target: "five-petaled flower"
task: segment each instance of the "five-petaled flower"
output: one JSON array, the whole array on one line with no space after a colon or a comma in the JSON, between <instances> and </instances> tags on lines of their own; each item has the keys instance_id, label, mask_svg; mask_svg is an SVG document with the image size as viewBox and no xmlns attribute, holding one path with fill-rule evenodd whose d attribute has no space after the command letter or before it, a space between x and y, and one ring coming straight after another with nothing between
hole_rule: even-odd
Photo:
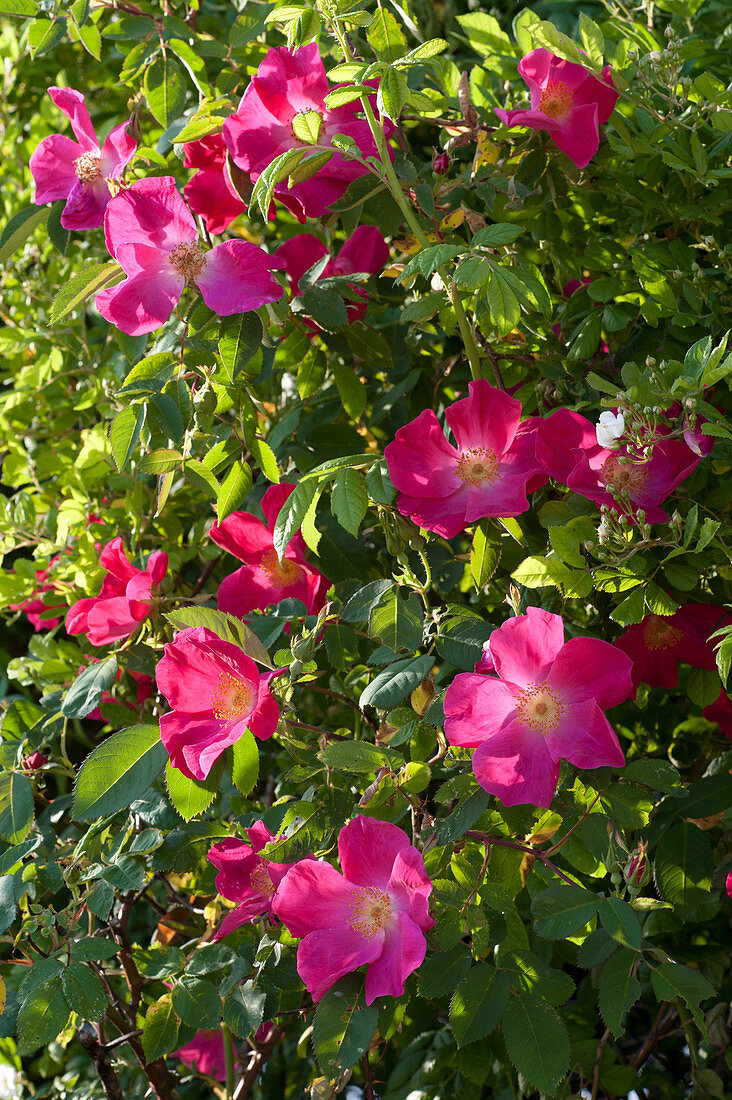
<instances>
[{"instance_id":1,"label":"five-petaled flower","mask_svg":"<svg viewBox=\"0 0 732 1100\"><path fill-rule=\"evenodd\" d=\"M316 1003L339 978L367 963L365 995L367 1005L382 996L401 996L406 978L422 963L426 950L425 932L435 924L429 914L429 895L433 886L426 872L421 854L410 843L407 834L396 826L373 818L358 816L339 832L338 847L342 875L325 861L306 859L293 866L279 883L271 910L287 927L293 936L302 937L297 956L297 970Z\"/></svg>"},{"instance_id":2,"label":"five-petaled flower","mask_svg":"<svg viewBox=\"0 0 732 1100\"><path fill-rule=\"evenodd\" d=\"M108 571L98 596L79 600L69 608L66 617L66 628L69 634L86 634L93 645L99 646L118 641L132 634L152 610L153 589L163 581L168 565L168 555L162 551L156 551L150 555L145 570L140 570L131 564L124 550L122 538L118 537L110 541L101 552L100 563Z\"/></svg>"},{"instance_id":3,"label":"five-petaled flower","mask_svg":"<svg viewBox=\"0 0 732 1100\"><path fill-rule=\"evenodd\" d=\"M216 933L216 940L229 935L243 924L248 923L270 912L273 898L279 884L293 865L278 863L261 858L258 853L268 844L277 839L260 820L245 830L249 843L230 837L216 843L209 851L208 859L219 871L216 877L216 889L221 896L237 903L236 908L228 913Z\"/></svg>"},{"instance_id":4,"label":"five-petaled flower","mask_svg":"<svg viewBox=\"0 0 732 1100\"><path fill-rule=\"evenodd\" d=\"M115 197L108 205L104 220L107 248L128 276L124 281L99 293L95 303L102 315L122 331L135 336L154 331L169 318L187 283L195 283L208 306L221 316L248 312L281 297L282 290L270 271L284 267L283 261L266 253L255 245L243 240L228 240L207 251L203 250L193 216L180 195L172 177L149 177L141 180Z\"/></svg>"},{"instance_id":5,"label":"five-petaled flower","mask_svg":"<svg viewBox=\"0 0 732 1100\"><path fill-rule=\"evenodd\" d=\"M547 480L535 455L536 417L521 422L521 403L483 380L469 382L469 396L449 406L444 415L455 437L456 447L447 441L432 409L424 411L413 421L398 430L394 441L386 447L384 452L392 482L399 492L397 503L400 512L410 517L420 526L447 538L453 537L469 525L485 517L510 517L519 515L528 509L527 492L532 492Z\"/></svg>"},{"instance_id":6,"label":"five-petaled flower","mask_svg":"<svg viewBox=\"0 0 732 1100\"><path fill-rule=\"evenodd\" d=\"M278 671L261 675L254 662L236 646L220 639L206 627L183 629L166 647L156 670L157 686L174 709L161 717L161 736L172 765L189 778L204 780L221 754L242 737L247 729L260 740L268 739L275 730L279 717L279 707L269 688L270 681Z\"/></svg>"},{"instance_id":7,"label":"five-petaled flower","mask_svg":"<svg viewBox=\"0 0 732 1100\"><path fill-rule=\"evenodd\" d=\"M242 567L227 577L218 589L218 605L220 610L242 618L254 609L262 610L285 599L296 598L303 602L309 614L318 612L323 606L331 582L305 558L305 542L298 532L288 544L280 561L274 546L273 533L278 515L284 503L295 488L294 484L281 483L268 487L261 503L267 525L250 513L236 512L225 518L221 523L215 522L209 533L212 540L244 563Z\"/></svg>"},{"instance_id":8,"label":"five-petaled flower","mask_svg":"<svg viewBox=\"0 0 732 1100\"><path fill-rule=\"evenodd\" d=\"M60 134L53 134L43 140L31 155L29 167L35 182L35 203L39 205L63 199L66 203L60 217L61 226L69 230L85 230L101 226L111 195L107 180L119 180L137 148L136 142L128 131L129 121L113 128L100 148L82 93L75 90L50 87L48 93L54 103L68 118L77 141Z\"/></svg>"},{"instance_id":9,"label":"five-petaled flower","mask_svg":"<svg viewBox=\"0 0 732 1100\"><path fill-rule=\"evenodd\" d=\"M561 759L583 768L624 765L624 753L603 711L625 701L632 691L631 658L608 643L594 638L574 637L565 643L562 617L539 608L529 607L526 615L510 619L490 635L490 656L496 675L459 674L448 688L444 701L446 738L452 745L474 748L473 770L480 785L508 806L527 803L549 808L558 782Z\"/></svg>"},{"instance_id":10,"label":"five-petaled flower","mask_svg":"<svg viewBox=\"0 0 732 1100\"><path fill-rule=\"evenodd\" d=\"M559 58L542 48L532 51L521 59L517 68L530 90L530 107L508 110L495 108L495 113L508 127L525 126L533 129L548 131L555 144L580 168L585 168L599 148L599 127L608 121L619 96L615 90L609 66L605 67L599 80L582 66Z\"/></svg>"},{"instance_id":11,"label":"five-petaled flower","mask_svg":"<svg viewBox=\"0 0 732 1100\"><path fill-rule=\"evenodd\" d=\"M633 662L632 677L635 690L641 682L668 689L675 687L679 679L678 669L679 661L700 669L713 670L717 667L712 634L730 621L728 612L720 605L689 603L667 616L649 614L638 623L630 626L617 640L615 645L629 656Z\"/></svg>"}]
</instances>

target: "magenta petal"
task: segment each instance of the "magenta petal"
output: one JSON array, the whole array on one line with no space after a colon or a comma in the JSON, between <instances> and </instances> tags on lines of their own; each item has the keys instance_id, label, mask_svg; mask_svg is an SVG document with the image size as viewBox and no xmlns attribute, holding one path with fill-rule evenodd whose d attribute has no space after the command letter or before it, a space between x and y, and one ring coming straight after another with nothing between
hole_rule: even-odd
<instances>
[{"instance_id":1,"label":"magenta petal","mask_svg":"<svg viewBox=\"0 0 732 1100\"><path fill-rule=\"evenodd\" d=\"M214 939L219 940L231 934L244 925L253 922L270 911L270 901L260 896L238 906L234 910L229 911L216 931Z\"/></svg>"},{"instance_id":2,"label":"magenta petal","mask_svg":"<svg viewBox=\"0 0 732 1100\"><path fill-rule=\"evenodd\" d=\"M132 158L137 148L137 143L129 132L130 122L125 122L113 129L106 138L101 151L101 167L103 176L116 179L120 178L124 169Z\"/></svg>"},{"instance_id":3,"label":"magenta petal","mask_svg":"<svg viewBox=\"0 0 732 1100\"><path fill-rule=\"evenodd\" d=\"M87 598L77 601L69 607L66 615L65 624L65 628L69 634L77 634L86 633L88 629L88 613L98 600L96 598Z\"/></svg>"},{"instance_id":4,"label":"magenta petal","mask_svg":"<svg viewBox=\"0 0 732 1100\"><path fill-rule=\"evenodd\" d=\"M510 446L516 434L521 416L521 405L519 401L481 379L469 382L469 396L454 403L447 408L445 417L455 436L458 449L462 451L473 448L490 447L500 458Z\"/></svg>"},{"instance_id":5,"label":"magenta petal","mask_svg":"<svg viewBox=\"0 0 732 1100\"><path fill-rule=\"evenodd\" d=\"M129 274L141 268L136 256L138 245L145 245L160 256L159 265L167 264L168 253L179 243L198 240L198 233L193 216L186 206L172 177L149 177L138 181L130 188L119 192L108 205L105 217L105 236L108 250Z\"/></svg>"},{"instance_id":6,"label":"magenta petal","mask_svg":"<svg viewBox=\"0 0 732 1100\"><path fill-rule=\"evenodd\" d=\"M450 496L432 499L425 499L400 493L397 499L397 506L401 514L410 518L418 526L434 532L444 538L449 539L463 531L468 524L466 513L468 494L464 491L459 491Z\"/></svg>"},{"instance_id":7,"label":"magenta petal","mask_svg":"<svg viewBox=\"0 0 732 1100\"><path fill-rule=\"evenodd\" d=\"M209 233L215 235L221 234L245 209L244 203L230 192L223 175L223 168L218 165L212 168L197 171L192 178L184 187L184 196L191 209L202 217Z\"/></svg>"},{"instance_id":8,"label":"magenta petal","mask_svg":"<svg viewBox=\"0 0 732 1100\"><path fill-rule=\"evenodd\" d=\"M445 722L444 726L445 736L450 744L465 747L475 747L499 731L516 712L516 698L504 683L494 677L471 673L459 673L448 688L444 701Z\"/></svg>"},{"instance_id":9,"label":"magenta petal","mask_svg":"<svg viewBox=\"0 0 732 1100\"><path fill-rule=\"evenodd\" d=\"M392 824L370 817L356 816L340 832L338 842L339 857L344 876L348 881L362 886L375 887L385 890L389 882L396 857L403 850L410 847L409 839L402 829Z\"/></svg>"},{"instance_id":10,"label":"magenta petal","mask_svg":"<svg viewBox=\"0 0 732 1100\"><path fill-rule=\"evenodd\" d=\"M615 706L626 700L632 691L632 662L628 655L609 643L594 638L576 637L567 642L557 654L548 678L549 684L558 690L562 698L573 703L592 699L604 710Z\"/></svg>"},{"instance_id":11,"label":"magenta petal","mask_svg":"<svg viewBox=\"0 0 732 1100\"><path fill-rule=\"evenodd\" d=\"M48 94L58 109L62 111L68 118L76 138L84 151L98 153L99 149L94 128L91 122L84 95L74 89L51 86L48 90Z\"/></svg>"},{"instance_id":12,"label":"magenta petal","mask_svg":"<svg viewBox=\"0 0 732 1100\"><path fill-rule=\"evenodd\" d=\"M493 108L496 114L506 126L510 128L522 126L537 130L546 130L554 136L560 129L560 122L537 110L520 108L509 110Z\"/></svg>"},{"instance_id":13,"label":"magenta petal","mask_svg":"<svg viewBox=\"0 0 732 1100\"><path fill-rule=\"evenodd\" d=\"M34 203L40 205L66 198L78 180L74 165L75 160L82 155L83 150L77 143L62 135L51 135L41 142L30 157L29 167L35 183Z\"/></svg>"},{"instance_id":14,"label":"magenta petal","mask_svg":"<svg viewBox=\"0 0 732 1100\"><path fill-rule=\"evenodd\" d=\"M159 328L168 320L184 288L185 280L168 266L167 270L151 270L139 272L113 287L100 292L95 299L96 307L104 318L129 335L136 336L152 332Z\"/></svg>"},{"instance_id":15,"label":"magenta petal","mask_svg":"<svg viewBox=\"0 0 732 1100\"><path fill-rule=\"evenodd\" d=\"M547 809L551 804L559 777L560 764L552 760L543 734L531 732L519 722L512 722L478 747L473 755L473 769L478 783L487 791L498 798L507 806L530 804Z\"/></svg>"},{"instance_id":16,"label":"magenta petal","mask_svg":"<svg viewBox=\"0 0 732 1100\"><path fill-rule=\"evenodd\" d=\"M409 914L424 932L431 929L435 923L429 914L429 897L432 891L432 883L427 874L421 853L411 845L398 853L395 859L387 889L396 908Z\"/></svg>"},{"instance_id":17,"label":"magenta petal","mask_svg":"<svg viewBox=\"0 0 732 1100\"><path fill-rule=\"evenodd\" d=\"M270 485L264 494L261 502L261 506L266 522L267 530L273 533L280 511L295 489L295 484L280 481L277 485ZM288 549L297 544L304 552L304 543L300 537L296 535L288 545ZM294 541L299 538L299 543Z\"/></svg>"},{"instance_id":18,"label":"magenta petal","mask_svg":"<svg viewBox=\"0 0 732 1100\"><path fill-rule=\"evenodd\" d=\"M239 739L243 731L241 724L219 722L210 714L188 714L174 711L161 717L160 722L162 741L169 755L172 766L190 778L201 780L206 778L220 755Z\"/></svg>"},{"instance_id":19,"label":"magenta petal","mask_svg":"<svg viewBox=\"0 0 732 1100\"><path fill-rule=\"evenodd\" d=\"M595 768L603 766L622 767L626 761L616 735L606 717L594 701L588 700L571 706L557 729L547 734L546 739L547 748L552 758L558 762L564 758L579 768Z\"/></svg>"},{"instance_id":20,"label":"magenta petal","mask_svg":"<svg viewBox=\"0 0 732 1100\"><path fill-rule=\"evenodd\" d=\"M272 269L284 267L284 260L268 256L265 252L249 242L237 240L225 242L216 246L205 254L206 264L195 280L207 305L221 316L251 311L266 303L278 300L282 295L282 288L270 273Z\"/></svg>"},{"instance_id":21,"label":"magenta petal","mask_svg":"<svg viewBox=\"0 0 732 1100\"><path fill-rule=\"evenodd\" d=\"M365 998L368 1006L376 999L383 996L401 996L404 992L405 981L409 975L421 965L426 953L426 940L423 932L406 912L398 912L385 932L382 950L377 959L368 966L365 987Z\"/></svg>"},{"instance_id":22,"label":"magenta petal","mask_svg":"<svg viewBox=\"0 0 732 1100\"><path fill-rule=\"evenodd\" d=\"M277 248L276 256L284 261L288 277L290 281L293 294L300 293L299 282L303 275L328 253L324 244L310 233L296 234Z\"/></svg>"},{"instance_id":23,"label":"magenta petal","mask_svg":"<svg viewBox=\"0 0 732 1100\"><path fill-rule=\"evenodd\" d=\"M100 554L100 563L112 577L122 582L125 586L138 572L130 561L125 550L122 538L118 536L105 545ZM110 578L105 578L105 582Z\"/></svg>"},{"instance_id":24,"label":"magenta petal","mask_svg":"<svg viewBox=\"0 0 732 1100\"><path fill-rule=\"evenodd\" d=\"M526 615L510 619L490 635L490 649L496 671L502 680L523 687L530 683L544 681L552 662L564 644L564 628L561 616L530 606Z\"/></svg>"},{"instance_id":25,"label":"magenta petal","mask_svg":"<svg viewBox=\"0 0 732 1100\"><path fill-rule=\"evenodd\" d=\"M321 929L333 929L345 925L352 919L355 889L345 878L328 863L308 859L296 864L284 877L273 900L272 911L287 927L293 936L304 936Z\"/></svg>"},{"instance_id":26,"label":"magenta petal","mask_svg":"<svg viewBox=\"0 0 732 1100\"><path fill-rule=\"evenodd\" d=\"M297 970L314 1002L318 1002L332 985L342 977L366 963L373 963L381 954L384 938L383 933L379 933L370 938L365 938L345 924L338 927L315 931L306 936L299 945L297 956Z\"/></svg>"},{"instance_id":27,"label":"magenta petal","mask_svg":"<svg viewBox=\"0 0 732 1100\"><path fill-rule=\"evenodd\" d=\"M234 512L221 521L215 521L208 532L211 540L236 558L249 564L258 563L265 552L273 549L272 535L264 526L261 520L248 512Z\"/></svg>"},{"instance_id":28,"label":"magenta petal","mask_svg":"<svg viewBox=\"0 0 732 1100\"><path fill-rule=\"evenodd\" d=\"M215 697L222 677L227 681L240 681L242 689L249 688L251 694L250 711L241 718L249 717L256 704L260 677L255 663L235 645L220 639L208 628L186 628L177 634L172 642L166 644L163 655L156 668L157 685L174 709L190 713L212 713L215 708Z\"/></svg>"},{"instance_id":29,"label":"magenta petal","mask_svg":"<svg viewBox=\"0 0 732 1100\"><path fill-rule=\"evenodd\" d=\"M389 248L380 231L374 226L358 226L348 239L339 252L334 265L336 275L351 274L358 272L367 272L372 275L377 275L382 269L389 259Z\"/></svg>"},{"instance_id":30,"label":"magenta petal","mask_svg":"<svg viewBox=\"0 0 732 1100\"><path fill-rule=\"evenodd\" d=\"M412 497L432 499L447 497L463 487L456 471L459 454L447 441L432 410L425 410L413 421L398 430L394 441L386 446L384 453L392 482L399 491Z\"/></svg>"},{"instance_id":31,"label":"magenta petal","mask_svg":"<svg viewBox=\"0 0 732 1100\"><path fill-rule=\"evenodd\" d=\"M580 168L585 168L599 148L599 129L596 103L589 103L574 108L560 129L552 132L552 138L559 148Z\"/></svg>"},{"instance_id":32,"label":"magenta petal","mask_svg":"<svg viewBox=\"0 0 732 1100\"><path fill-rule=\"evenodd\" d=\"M105 210L110 200L108 185L101 179L92 184L87 184L77 180L69 193L66 205L61 214L60 223L66 230L79 231L103 226Z\"/></svg>"},{"instance_id":33,"label":"magenta petal","mask_svg":"<svg viewBox=\"0 0 732 1100\"><path fill-rule=\"evenodd\" d=\"M149 612L149 606L130 600L123 596L102 600L97 598L87 614L87 635L92 645L105 645L126 638L136 630L139 624Z\"/></svg>"},{"instance_id":34,"label":"magenta petal","mask_svg":"<svg viewBox=\"0 0 732 1100\"><path fill-rule=\"evenodd\" d=\"M269 739L275 731L280 717L280 711L276 700L265 685L266 678L262 677L260 681L259 697L256 708L248 718L248 726L252 734L259 740Z\"/></svg>"}]
</instances>

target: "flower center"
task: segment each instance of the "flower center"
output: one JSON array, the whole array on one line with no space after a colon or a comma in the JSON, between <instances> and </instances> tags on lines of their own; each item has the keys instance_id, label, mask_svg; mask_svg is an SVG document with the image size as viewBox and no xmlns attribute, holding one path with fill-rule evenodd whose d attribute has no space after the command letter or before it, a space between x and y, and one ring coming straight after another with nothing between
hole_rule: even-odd
<instances>
[{"instance_id":1,"label":"flower center","mask_svg":"<svg viewBox=\"0 0 732 1100\"><path fill-rule=\"evenodd\" d=\"M558 692L551 688L544 682L536 682L527 686L518 696L516 705L517 719L532 731L546 734L557 728L567 708Z\"/></svg>"},{"instance_id":2,"label":"flower center","mask_svg":"<svg viewBox=\"0 0 732 1100\"><path fill-rule=\"evenodd\" d=\"M456 473L466 486L474 486L495 481L498 476L499 468L499 461L495 452L491 448L480 447L472 448L462 452L457 464Z\"/></svg>"},{"instance_id":3,"label":"flower center","mask_svg":"<svg viewBox=\"0 0 732 1100\"><path fill-rule=\"evenodd\" d=\"M627 492L629 496L638 496L645 487L647 476L647 470L645 466L630 464L626 465L620 464L616 456L611 455L604 463L601 469L601 474L607 488L613 493Z\"/></svg>"},{"instance_id":4,"label":"flower center","mask_svg":"<svg viewBox=\"0 0 732 1100\"><path fill-rule=\"evenodd\" d=\"M309 144L316 144L320 136L323 124L323 118L316 110L310 110L297 114L293 117L291 125L294 137L300 141Z\"/></svg>"},{"instance_id":5,"label":"flower center","mask_svg":"<svg viewBox=\"0 0 732 1100\"><path fill-rule=\"evenodd\" d=\"M251 711L254 703L253 692L251 686L239 678L229 673L222 673L212 693L211 700L211 708L215 718L224 721L233 721L248 715Z\"/></svg>"},{"instance_id":6,"label":"flower center","mask_svg":"<svg viewBox=\"0 0 732 1100\"><path fill-rule=\"evenodd\" d=\"M200 244L198 241L181 242L173 248L169 254L169 261L176 270L187 279L195 279L206 266L207 261Z\"/></svg>"},{"instance_id":7,"label":"flower center","mask_svg":"<svg viewBox=\"0 0 732 1100\"><path fill-rule=\"evenodd\" d=\"M89 152L84 153L74 161L74 168L78 179L83 183L93 183L102 176L101 164L101 160L100 156Z\"/></svg>"},{"instance_id":8,"label":"flower center","mask_svg":"<svg viewBox=\"0 0 732 1100\"><path fill-rule=\"evenodd\" d=\"M263 554L260 565L263 570L271 579L275 583L284 588L292 586L298 582L302 574L302 569L295 561L285 558L280 562L277 553L273 548Z\"/></svg>"},{"instance_id":9,"label":"flower center","mask_svg":"<svg viewBox=\"0 0 732 1100\"><path fill-rule=\"evenodd\" d=\"M568 87L562 82L550 79L541 92L539 110L550 118L559 119L564 118L572 108L572 95Z\"/></svg>"},{"instance_id":10,"label":"flower center","mask_svg":"<svg viewBox=\"0 0 732 1100\"><path fill-rule=\"evenodd\" d=\"M650 616L645 632L645 643L647 650L656 651L670 648L683 638L683 631L673 625L670 620L659 616Z\"/></svg>"},{"instance_id":11,"label":"flower center","mask_svg":"<svg viewBox=\"0 0 732 1100\"><path fill-rule=\"evenodd\" d=\"M390 895L386 892L374 887L362 887L354 890L352 915L349 923L353 930L357 932L368 940L384 929L392 914L392 904Z\"/></svg>"},{"instance_id":12,"label":"flower center","mask_svg":"<svg viewBox=\"0 0 732 1100\"><path fill-rule=\"evenodd\" d=\"M252 886L265 897L272 897L276 889L269 873L268 866L264 860L260 860L250 875L250 882Z\"/></svg>"}]
</instances>

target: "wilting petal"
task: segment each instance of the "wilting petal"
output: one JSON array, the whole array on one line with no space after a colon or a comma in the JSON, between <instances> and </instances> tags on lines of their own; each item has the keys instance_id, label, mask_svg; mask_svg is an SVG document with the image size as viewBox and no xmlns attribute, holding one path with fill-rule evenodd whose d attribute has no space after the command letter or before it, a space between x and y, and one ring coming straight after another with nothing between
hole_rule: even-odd
<instances>
[{"instance_id":1,"label":"wilting petal","mask_svg":"<svg viewBox=\"0 0 732 1100\"><path fill-rule=\"evenodd\" d=\"M54 103L68 118L76 138L84 151L98 153L99 149L94 128L91 122L84 95L74 89L51 86L48 90L48 94Z\"/></svg>"}]
</instances>

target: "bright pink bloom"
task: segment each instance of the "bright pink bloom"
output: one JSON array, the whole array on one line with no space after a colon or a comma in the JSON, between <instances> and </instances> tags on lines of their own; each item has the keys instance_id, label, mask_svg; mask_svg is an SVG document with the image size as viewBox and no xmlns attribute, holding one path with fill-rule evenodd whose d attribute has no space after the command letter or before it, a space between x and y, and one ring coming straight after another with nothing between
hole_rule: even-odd
<instances>
[{"instance_id":1,"label":"bright pink bloom","mask_svg":"<svg viewBox=\"0 0 732 1100\"><path fill-rule=\"evenodd\" d=\"M614 510L634 514L637 509L644 509L648 523L663 522L669 518L660 505L698 465L700 457L692 452L683 440L662 438L653 447L652 457L647 462L624 465L618 461L628 453L625 447L612 450L600 446L597 441L595 425L580 414L568 409L560 409L540 422L536 448L537 456L549 475L574 491L599 505L605 504Z\"/></svg>"},{"instance_id":2,"label":"bright pink bloom","mask_svg":"<svg viewBox=\"0 0 732 1100\"><path fill-rule=\"evenodd\" d=\"M340 250L336 257L330 259L320 278L366 273L377 276L389 259L389 248L379 230L372 226L358 226ZM277 249L277 256L284 260L293 295L300 294L299 282L303 275L328 254L326 247L313 234L299 234L289 239ZM352 289L363 299L363 303L347 303L348 322L352 323L358 320L366 313L366 292L355 284ZM318 329L314 322L309 322L313 328Z\"/></svg>"},{"instance_id":3,"label":"bright pink bloom","mask_svg":"<svg viewBox=\"0 0 732 1100\"><path fill-rule=\"evenodd\" d=\"M169 318L188 280L196 284L208 306L221 316L248 312L279 298L283 291L270 272L285 265L246 240L229 240L203 252L193 216L178 192L173 177L149 177L141 180L115 197L108 206L104 221L106 242L109 251L125 271L127 278L116 286L102 291L96 296L96 306L106 319L129 335L140 335L157 329Z\"/></svg>"},{"instance_id":4,"label":"bright pink bloom","mask_svg":"<svg viewBox=\"0 0 732 1100\"><path fill-rule=\"evenodd\" d=\"M128 133L129 122L125 122L112 130L100 149L82 92L50 86L48 93L54 103L69 119L77 141L59 134L50 135L39 144L30 158L29 166L35 182L35 203L39 205L63 199L67 200L60 219L62 226L69 230L85 230L103 225L105 209L111 197L107 179L119 180L136 149L136 142Z\"/></svg>"},{"instance_id":5,"label":"bright pink bloom","mask_svg":"<svg viewBox=\"0 0 732 1100\"><path fill-rule=\"evenodd\" d=\"M548 131L556 145L580 168L585 168L599 148L599 126L607 122L619 97L614 87L609 66L604 68L601 79L596 78L580 65L560 59L544 48L532 50L519 62L518 71L528 85L530 93L530 108L507 110L495 109L495 113L509 127L521 126Z\"/></svg>"},{"instance_id":6,"label":"bright pink bloom","mask_svg":"<svg viewBox=\"0 0 732 1100\"><path fill-rule=\"evenodd\" d=\"M635 690L641 682L668 689L678 685L678 664L683 662L697 668L712 670L717 667L711 634L729 621L728 611L717 605L690 603L679 608L674 614L667 616L649 614L639 623L630 626L626 632L617 639L615 645L629 656L633 662L632 677Z\"/></svg>"},{"instance_id":7,"label":"bright pink bloom","mask_svg":"<svg viewBox=\"0 0 732 1100\"><path fill-rule=\"evenodd\" d=\"M454 403L446 411L445 416L455 438L457 447L447 441L433 411L427 409L413 421L398 430L394 441L387 446L384 452L392 482L399 491L398 509L420 526L449 539L484 517L510 517L519 515L529 508L527 496L547 480L535 455L536 429L539 422L534 418L521 422L521 403L483 380L469 382L469 396Z\"/></svg>"},{"instance_id":8,"label":"bright pink bloom","mask_svg":"<svg viewBox=\"0 0 732 1100\"><path fill-rule=\"evenodd\" d=\"M226 1081L226 1068L224 1042L220 1029L208 1029L197 1032L194 1038L184 1046L172 1052L171 1056L180 1059L193 1070L214 1078L222 1082Z\"/></svg>"},{"instance_id":9,"label":"bright pink bloom","mask_svg":"<svg viewBox=\"0 0 732 1100\"><path fill-rule=\"evenodd\" d=\"M202 217L207 230L211 234L221 234L247 208L231 182L226 163L226 146L222 133L211 135L184 145L184 167L197 169L183 190L186 201L193 212Z\"/></svg>"},{"instance_id":10,"label":"bright pink bloom","mask_svg":"<svg viewBox=\"0 0 732 1100\"><path fill-rule=\"evenodd\" d=\"M565 643L562 617L531 606L525 615L508 620L490 636L490 654L497 675L458 674L448 689L444 700L446 738L451 744L475 749L472 768L480 785L508 806L530 803L548 809L555 793L562 758L583 769L605 766L622 767L625 755L603 711L625 701L632 691L631 660L612 645L594 638L574 637Z\"/></svg>"},{"instance_id":11,"label":"bright pink bloom","mask_svg":"<svg viewBox=\"0 0 732 1100\"><path fill-rule=\"evenodd\" d=\"M727 739L732 740L732 701L723 689L716 701L703 709L702 714L704 718L719 725L720 732L724 734Z\"/></svg>"},{"instance_id":12,"label":"bright pink bloom","mask_svg":"<svg viewBox=\"0 0 732 1100\"><path fill-rule=\"evenodd\" d=\"M150 613L152 605L152 589L163 581L168 565L168 555L160 550L150 555L145 570L140 570L131 564L124 550L122 538L115 538L105 546L100 555L100 563L108 571L98 596L79 600L69 608L66 618L66 628L69 634L87 634L90 642L96 646L109 644L129 636Z\"/></svg>"},{"instance_id":13,"label":"bright pink bloom","mask_svg":"<svg viewBox=\"0 0 732 1100\"><path fill-rule=\"evenodd\" d=\"M279 708L269 689L269 683L279 672L260 675L255 663L235 645L220 639L208 628L187 628L176 635L172 643L167 643L156 671L157 686L174 709L161 717L161 736L173 766L190 778L205 779L219 756L242 736L247 728L261 741L273 735L279 719Z\"/></svg>"},{"instance_id":14,"label":"bright pink bloom","mask_svg":"<svg viewBox=\"0 0 732 1100\"><path fill-rule=\"evenodd\" d=\"M302 937L297 956L297 971L316 1002L344 975L367 963L365 994L367 1005L379 997L402 995L406 978L421 965L427 948L424 933L434 925L428 909L432 884L426 872L421 854L410 843L407 834L396 826L373 818L358 816L341 830L337 844L343 875L325 861L305 859L291 868L280 883L271 910L288 928L293 936Z\"/></svg>"},{"instance_id":15,"label":"bright pink bloom","mask_svg":"<svg viewBox=\"0 0 732 1100\"><path fill-rule=\"evenodd\" d=\"M38 770L48 763L48 757L36 751L25 756L21 761L21 768L27 772L34 772Z\"/></svg>"},{"instance_id":16,"label":"bright pink bloom","mask_svg":"<svg viewBox=\"0 0 732 1100\"><path fill-rule=\"evenodd\" d=\"M65 611L66 607L65 603L52 604L44 601L42 597L45 592L56 592L55 584L46 582L53 568L59 560L60 555L56 555L50 559L47 569L36 570L36 594L34 598L17 604L9 605L9 609L23 611L36 632L53 629L62 621L63 616L51 616L47 613L56 610Z\"/></svg>"},{"instance_id":17,"label":"bright pink bloom","mask_svg":"<svg viewBox=\"0 0 732 1100\"><path fill-rule=\"evenodd\" d=\"M727 875L725 885L726 890L728 897L732 897L732 870Z\"/></svg>"},{"instance_id":18,"label":"bright pink bloom","mask_svg":"<svg viewBox=\"0 0 732 1100\"><path fill-rule=\"evenodd\" d=\"M333 148L333 154L328 162L310 178L289 188L283 183L276 186L273 196L291 210L301 222L307 217L320 217L342 196L351 182L366 173L367 169L331 146L333 135L341 134L354 139L363 157L379 156L367 122L358 118L358 101L336 108L326 108L325 98L332 89L329 85L317 42L291 50L284 47L269 50L244 93L238 108L224 123L224 137L233 161L256 182L264 169L280 155L290 149L306 148L308 144L295 137L293 123L297 116L305 116L320 131L316 142L320 147Z\"/></svg>"},{"instance_id":19,"label":"bright pink bloom","mask_svg":"<svg viewBox=\"0 0 732 1100\"><path fill-rule=\"evenodd\" d=\"M273 533L277 518L283 504L296 487L291 484L281 483L267 488L261 503L267 526L254 515L244 512L232 513L220 523L215 522L209 533L212 540L245 564L226 578L218 589L218 609L242 618L254 609L262 610L285 599L296 598L305 604L308 614L316 613L325 605L325 596L331 582L306 560L304 540L299 532L290 540L280 563L273 542Z\"/></svg>"},{"instance_id":20,"label":"bright pink bloom","mask_svg":"<svg viewBox=\"0 0 732 1100\"><path fill-rule=\"evenodd\" d=\"M235 909L227 914L216 933L216 940L229 935L242 925L270 912L273 898L282 879L294 865L277 863L260 858L257 853L268 844L278 839L259 821L246 830L249 844L232 837L216 843L209 851L208 858L219 870L216 880L216 891L226 899L239 903Z\"/></svg>"}]
</instances>

